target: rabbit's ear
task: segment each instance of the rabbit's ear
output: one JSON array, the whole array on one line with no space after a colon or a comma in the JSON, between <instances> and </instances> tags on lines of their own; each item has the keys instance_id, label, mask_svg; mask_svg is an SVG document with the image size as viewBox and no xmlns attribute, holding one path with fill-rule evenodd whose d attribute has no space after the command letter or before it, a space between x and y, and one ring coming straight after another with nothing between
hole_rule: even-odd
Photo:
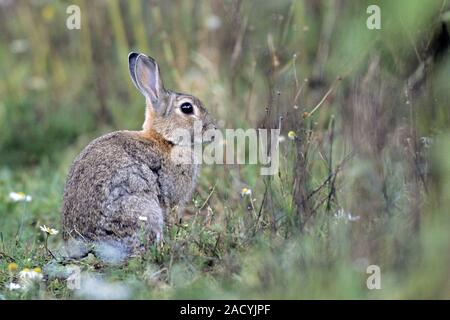
<instances>
[{"instance_id":1,"label":"rabbit's ear","mask_svg":"<svg viewBox=\"0 0 450 320\"><path fill-rule=\"evenodd\" d=\"M158 102L165 90L159 70L159 66L154 59L143 54L132 52L128 55L129 65L129 70L131 78L134 84L143 95L151 102L154 107L158 106Z\"/></svg>"}]
</instances>

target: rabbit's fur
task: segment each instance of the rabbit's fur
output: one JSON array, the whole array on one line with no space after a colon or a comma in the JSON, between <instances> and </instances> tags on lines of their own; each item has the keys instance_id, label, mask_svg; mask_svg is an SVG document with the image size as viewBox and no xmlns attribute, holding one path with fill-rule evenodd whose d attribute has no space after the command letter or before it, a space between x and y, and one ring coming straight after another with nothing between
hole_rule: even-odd
<instances>
[{"instance_id":1,"label":"rabbit's fur","mask_svg":"<svg viewBox=\"0 0 450 320\"><path fill-rule=\"evenodd\" d=\"M65 240L72 239L93 242L116 243L134 252L162 239L165 216L177 208L182 208L190 198L194 189L199 167L195 164L180 164L172 159L173 152L193 160L192 144L178 142L175 132L177 128L187 129L192 133L195 120L202 120L202 131L215 129L215 122L198 99L190 95L173 92L164 88L157 64L153 59L142 54L129 53L129 67L132 81L146 98L146 116L142 131L119 131L107 134L91 142L75 159L70 170L65 187L62 211L63 236ZM181 111L181 104L193 107L191 115Z\"/></svg>"}]
</instances>

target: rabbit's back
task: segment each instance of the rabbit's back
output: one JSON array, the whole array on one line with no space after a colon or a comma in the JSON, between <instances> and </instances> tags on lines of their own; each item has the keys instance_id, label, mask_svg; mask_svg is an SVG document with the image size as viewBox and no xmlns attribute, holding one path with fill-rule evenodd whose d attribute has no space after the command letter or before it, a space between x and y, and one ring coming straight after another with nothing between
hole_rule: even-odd
<instances>
[{"instance_id":1,"label":"rabbit's back","mask_svg":"<svg viewBox=\"0 0 450 320\"><path fill-rule=\"evenodd\" d=\"M144 225L147 240L153 240L161 235L165 211L177 205L183 205L192 191L197 171L194 165L175 165L170 160L171 145L156 136L141 136L137 132L125 131L118 131L103 136L90 143L75 160L69 172L65 188L62 211L63 234L66 239L70 237L92 240L120 241L135 248L141 240L139 236Z\"/></svg>"}]
</instances>

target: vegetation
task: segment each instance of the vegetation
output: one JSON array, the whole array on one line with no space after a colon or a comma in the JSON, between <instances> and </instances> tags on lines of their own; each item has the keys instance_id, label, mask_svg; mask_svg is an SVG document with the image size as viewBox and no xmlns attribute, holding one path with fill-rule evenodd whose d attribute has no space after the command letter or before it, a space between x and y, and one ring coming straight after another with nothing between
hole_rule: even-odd
<instances>
[{"instance_id":1,"label":"vegetation","mask_svg":"<svg viewBox=\"0 0 450 320\"><path fill-rule=\"evenodd\" d=\"M450 4L447 0L349 1L251 1L229 0L197 1L2 1L0 8L0 299L105 298L304 298L397 299L450 298L450 159L446 151L450 149L450 65L449 42ZM144 102L129 80L126 55L133 50L148 53L159 61L167 87L198 95L224 128L280 128L283 138L280 144L280 170L276 176L261 176L257 165L226 165L204 166L195 194L180 221L169 216L164 244L122 264L109 263L92 254L68 265L79 267L85 277L79 290L71 290L59 268L66 268L52 257L62 245L60 234L50 235L39 228L44 225L60 230L60 208L65 178L72 160L90 140L104 133L121 129L138 130L143 122ZM73 3L81 7L81 30L66 29L66 7ZM381 10L381 30L369 30L366 25L368 5L377 4ZM368 290L366 269L370 264L381 267L381 290ZM28 273L37 276L31 287L13 288Z\"/></svg>"}]
</instances>

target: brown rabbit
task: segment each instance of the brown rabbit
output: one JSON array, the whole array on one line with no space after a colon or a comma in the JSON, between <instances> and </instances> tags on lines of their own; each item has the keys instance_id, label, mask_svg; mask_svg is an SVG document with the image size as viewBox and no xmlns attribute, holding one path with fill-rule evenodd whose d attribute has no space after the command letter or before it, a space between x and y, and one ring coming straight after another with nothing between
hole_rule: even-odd
<instances>
[{"instance_id":1,"label":"brown rabbit","mask_svg":"<svg viewBox=\"0 0 450 320\"><path fill-rule=\"evenodd\" d=\"M174 160L173 154L176 153L193 160L192 146L199 141L181 142L177 134L177 129L184 129L193 132L194 122L201 121L202 133L215 129L215 122L197 97L165 89L156 61L145 55L133 52L128 55L130 73L133 83L146 98L146 113L142 131L119 131L107 134L91 142L75 159L69 172L65 187L62 210L63 239L81 240L88 243L97 241L121 245L131 253L161 240L166 215L176 207L181 208L191 197L199 170L197 164L189 163L180 163Z\"/></svg>"}]
</instances>

